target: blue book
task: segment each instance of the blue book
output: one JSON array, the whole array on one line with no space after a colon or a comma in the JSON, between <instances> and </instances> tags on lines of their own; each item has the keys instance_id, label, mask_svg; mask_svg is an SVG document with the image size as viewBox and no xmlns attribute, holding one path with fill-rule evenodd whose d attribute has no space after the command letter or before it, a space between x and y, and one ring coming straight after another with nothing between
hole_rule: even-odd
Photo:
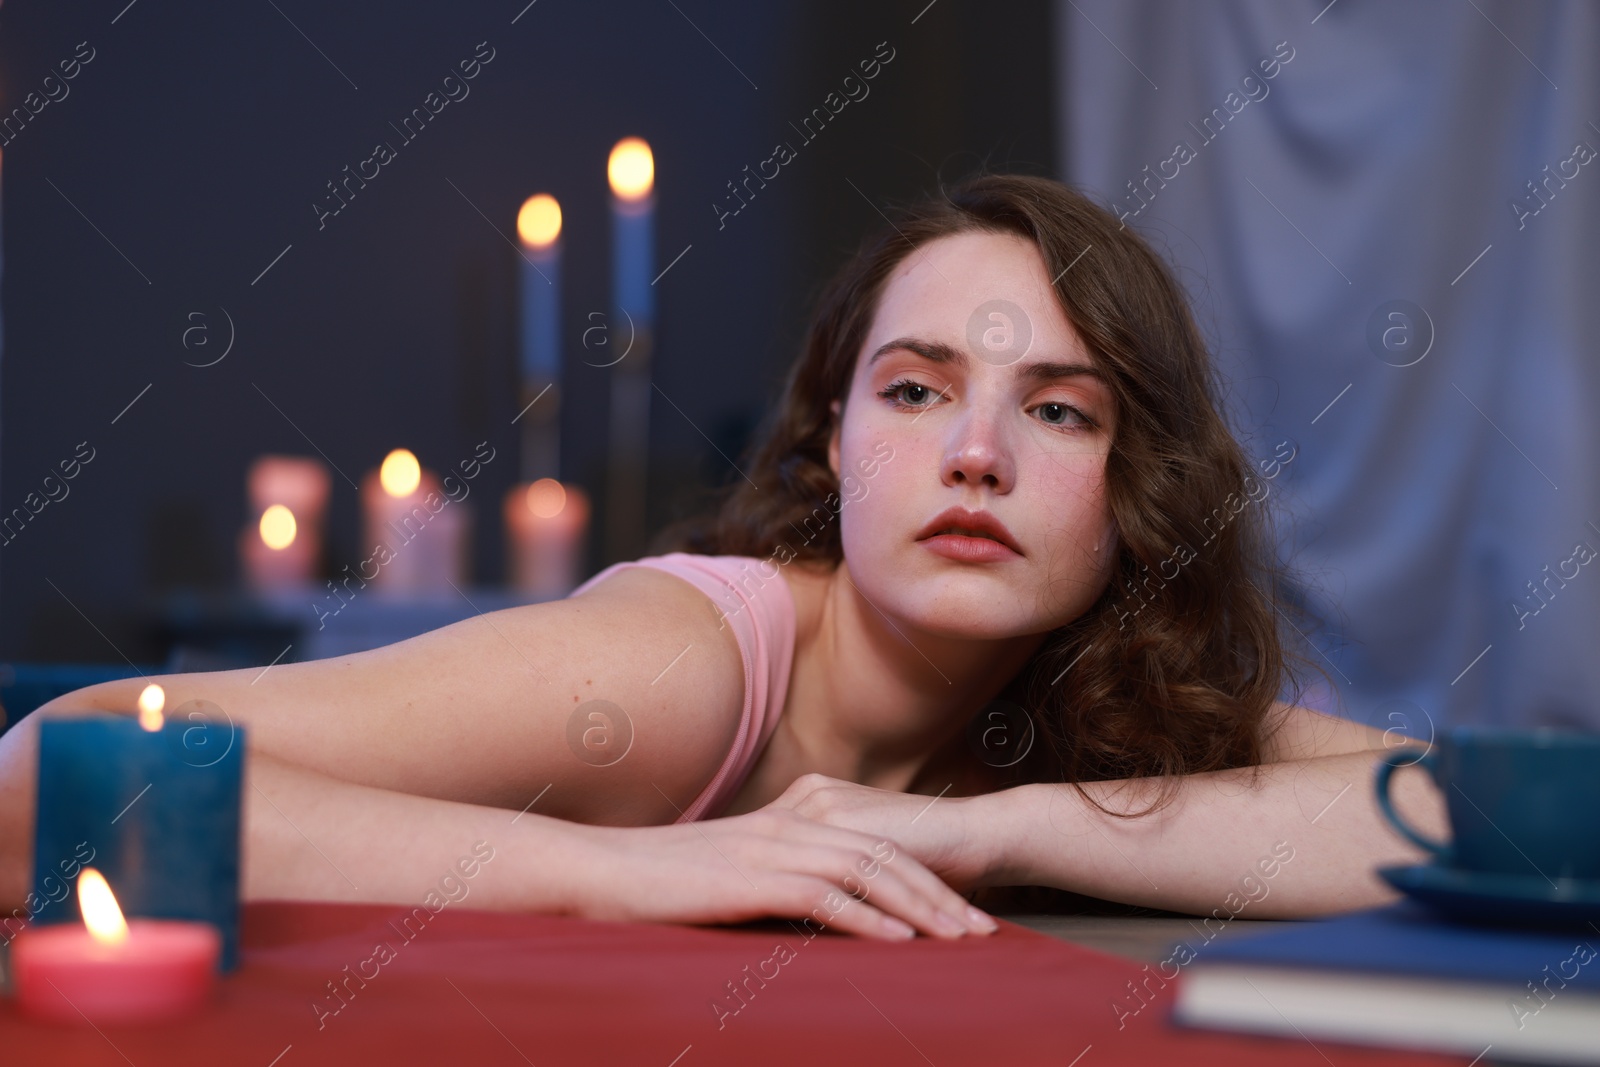
<instances>
[{"instance_id":1,"label":"blue book","mask_svg":"<svg viewBox=\"0 0 1600 1067\"><path fill-rule=\"evenodd\" d=\"M1432 1050L1554 1064L1600 1064L1600 929L1579 927L1571 931L1523 930L1463 925L1444 921L1414 902L1288 926L1282 931L1217 944L1186 968L1175 1005L1174 1020L1185 1025L1357 1043Z\"/></svg>"}]
</instances>

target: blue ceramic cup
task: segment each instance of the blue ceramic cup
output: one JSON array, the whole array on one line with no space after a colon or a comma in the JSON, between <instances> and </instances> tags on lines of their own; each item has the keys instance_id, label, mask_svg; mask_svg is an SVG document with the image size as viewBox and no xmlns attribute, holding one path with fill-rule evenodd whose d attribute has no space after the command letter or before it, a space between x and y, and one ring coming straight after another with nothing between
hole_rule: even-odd
<instances>
[{"instance_id":1,"label":"blue ceramic cup","mask_svg":"<svg viewBox=\"0 0 1600 1067\"><path fill-rule=\"evenodd\" d=\"M1377 767L1375 789L1382 812L1401 835L1434 855L1439 863L1462 870L1553 879L1600 879L1600 734L1479 727L1457 727L1441 732L1434 746L1419 758L1415 749L1396 749L1385 754ZM1453 840L1447 843L1427 839L1405 823L1395 812L1388 793L1394 769L1415 763L1426 769L1445 798Z\"/></svg>"}]
</instances>

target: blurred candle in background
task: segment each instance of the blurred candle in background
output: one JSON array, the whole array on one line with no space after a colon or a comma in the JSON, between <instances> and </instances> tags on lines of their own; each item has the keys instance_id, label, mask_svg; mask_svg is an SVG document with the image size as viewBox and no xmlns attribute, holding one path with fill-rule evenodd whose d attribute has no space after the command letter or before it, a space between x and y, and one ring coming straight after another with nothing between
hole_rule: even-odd
<instances>
[{"instance_id":1,"label":"blurred candle in background","mask_svg":"<svg viewBox=\"0 0 1600 1067\"><path fill-rule=\"evenodd\" d=\"M562 485L559 438L561 405L560 255L561 211L554 197L542 193L527 199L518 215L518 230L522 245L522 371L521 408L513 421L520 424L522 442L521 471L523 482L508 489L503 508L512 587L542 600L562 598L577 585L589 515L588 498L578 487Z\"/></svg>"},{"instance_id":2,"label":"blurred candle in background","mask_svg":"<svg viewBox=\"0 0 1600 1067\"><path fill-rule=\"evenodd\" d=\"M360 493L364 524L363 558L353 571L360 581L351 589L348 576L341 586L353 593L370 582L385 593L450 593L466 582L469 517L466 504L454 502L442 490L438 477L421 467L415 455L407 449L395 449L388 454L379 468L363 477Z\"/></svg>"},{"instance_id":3,"label":"blurred candle in background","mask_svg":"<svg viewBox=\"0 0 1600 1067\"><path fill-rule=\"evenodd\" d=\"M514 486L505 496L504 505L513 587L539 600L562 599L577 586L583 567L583 554L591 508L587 495L576 485L565 485L553 478L542 478L528 485Z\"/></svg>"},{"instance_id":4,"label":"blurred candle in background","mask_svg":"<svg viewBox=\"0 0 1600 1067\"><path fill-rule=\"evenodd\" d=\"M654 321L653 279L654 247L654 167L652 150L645 141L635 136L618 141L611 151L608 162L608 178L612 193L613 247L613 305L615 310L626 311L626 316L610 325L613 337L626 330L629 319L637 328L650 329Z\"/></svg>"},{"instance_id":5,"label":"blurred candle in background","mask_svg":"<svg viewBox=\"0 0 1600 1067\"><path fill-rule=\"evenodd\" d=\"M559 476L559 425L561 361L560 279L561 275L561 209L554 197L540 193L525 200L516 220L521 244L521 394L515 422L520 423L522 439L522 476L527 480Z\"/></svg>"},{"instance_id":6,"label":"blurred candle in background","mask_svg":"<svg viewBox=\"0 0 1600 1067\"><path fill-rule=\"evenodd\" d=\"M247 492L252 520L240 534L240 553L247 585L257 592L300 590L314 583L322 554L325 518L332 480L323 462L307 457L268 455L255 460L247 474Z\"/></svg>"},{"instance_id":7,"label":"blurred candle in background","mask_svg":"<svg viewBox=\"0 0 1600 1067\"><path fill-rule=\"evenodd\" d=\"M646 541L647 452L650 398L650 367L655 321L654 282L654 162L650 146L640 138L628 137L615 144L608 161L608 177L612 192L612 315L608 325L609 360L617 361L612 365L606 547L609 562L640 556Z\"/></svg>"}]
</instances>

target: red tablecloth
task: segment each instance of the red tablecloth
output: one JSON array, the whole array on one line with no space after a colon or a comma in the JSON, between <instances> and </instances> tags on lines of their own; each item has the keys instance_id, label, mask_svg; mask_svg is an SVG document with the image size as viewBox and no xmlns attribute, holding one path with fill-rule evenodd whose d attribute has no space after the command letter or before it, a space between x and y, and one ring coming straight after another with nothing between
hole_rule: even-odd
<instances>
[{"instance_id":1,"label":"red tablecloth","mask_svg":"<svg viewBox=\"0 0 1600 1067\"><path fill-rule=\"evenodd\" d=\"M1338 1064L1463 1064L1457 1059L1182 1030L1168 1024L1173 984L1120 1030L1113 1002L1127 998L1126 982L1143 976L1138 964L1072 945L1008 922L990 938L881 944L826 931L808 942L795 926L777 921L726 928L609 922L447 907L418 929L400 930L401 906L261 902L245 905L241 967L223 981L217 1004L191 1022L153 1027L55 1028L21 1019L11 1001L0 1002L0 1064L158 1067L223 1063L273 1067L367 1064L579 1065L621 1064L667 1067L733 1064L1017 1065L1094 1066L1165 1063L1327 1067L1324 1052ZM746 987L743 1002L729 993L729 982ZM335 1000L329 983L347 991Z\"/></svg>"}]
</instances>

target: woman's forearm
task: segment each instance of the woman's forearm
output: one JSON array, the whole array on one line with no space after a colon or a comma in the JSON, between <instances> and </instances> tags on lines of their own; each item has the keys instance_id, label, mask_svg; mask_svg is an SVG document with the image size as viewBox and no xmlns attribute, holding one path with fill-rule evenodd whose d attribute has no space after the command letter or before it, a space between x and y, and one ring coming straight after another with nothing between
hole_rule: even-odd
<instances>
[{"instance_id":1,"label":"woman's forearm","mask_svg":"<svg viewBox=\"0 0 1600 1067\"><path fill-rule=\"evenodd\" d=\"M1031 784L974 799L984 808L977 822L995 837L997 873L987 884L1047 885L1110 900L1204 915L1220 908L1226 916L1245 910L1254 918L1300 917L1378 905L1393 899L1396 894L1372 872L1378 867L1428 859L1392 830L1378 809L1372 785L1378 752L1362 752L1188 776L1180 780L1171 805L1146 816L1123 818L1099 812L1070 785ZM1393 800L1398 811L1428 836L1448 838L1443 801L1425 771L1414 767L1400 769L1393 779ZM1112 810L1140 810L1153 798L1151 781L1086 783L1089 794Z\"/></svg>"},{"instance_id":2,"label":"woman's forearm","mask_svg":"<svg viewBox=\"0 0 1600 1067\"><path fill-rule=\"evenodd\" d=\"M601 830L537 814L422 797L343 781L254 751L247 756L241 815L241 894L244 899L274 898L385 902L422 904L429 893L461 893L463 884L475 907L570 913L580 901L585 877L593 876L589 833ZM39 725L46 715L71 715L65 708L30 714L0 738L0 918L23 915L31 876Z\"/></svg>"},{"instance_id":3,"label":"woman's forearm","mask_svg":"<svg viewBox=\"0 0 1600 1067\"><path fill-rule=\"evenodd\" d=\"M244 788L241 894L244 899L303 899L421 904L428 893L463 892L452 887L464 884L475 908L574 914L589 853L581 825L537 814L428 798L346 782L269 756L250 755Z\"/></svg>"}]
</instances>

